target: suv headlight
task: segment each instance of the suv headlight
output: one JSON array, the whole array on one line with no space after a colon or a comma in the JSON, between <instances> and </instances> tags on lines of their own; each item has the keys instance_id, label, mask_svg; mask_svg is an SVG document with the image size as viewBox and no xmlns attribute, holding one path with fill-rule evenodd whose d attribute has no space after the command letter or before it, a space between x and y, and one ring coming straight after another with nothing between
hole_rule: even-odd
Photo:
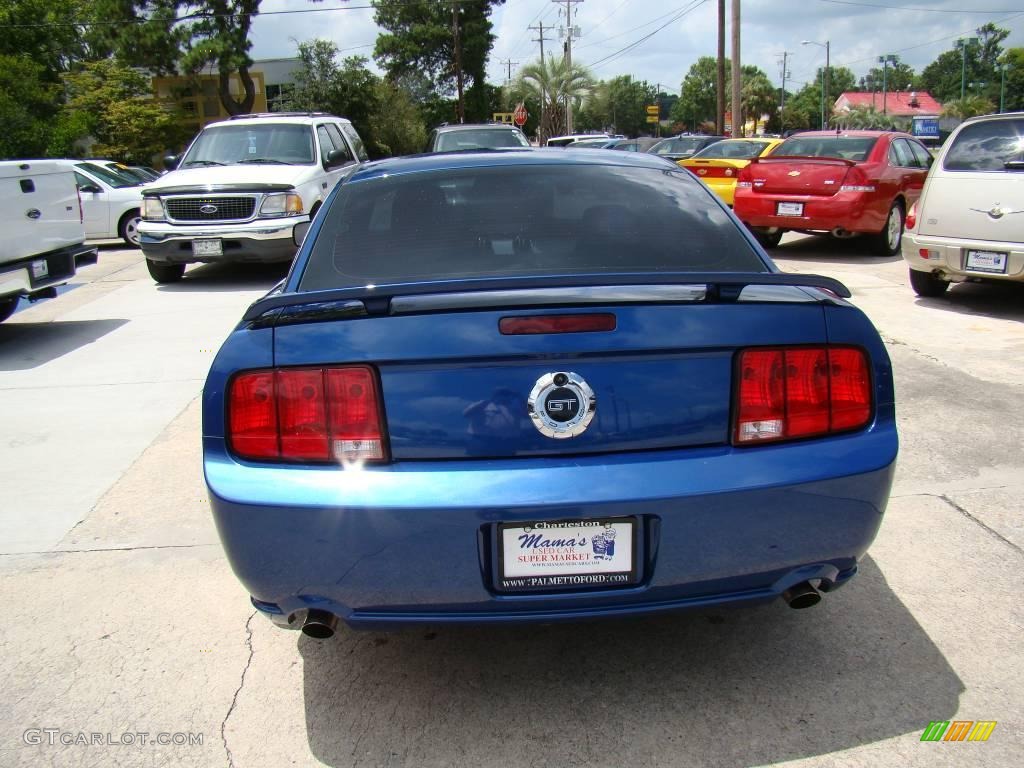
<instances>
[{"instance_id":1,"label":"suv headlight","mask_svg":"<svg viewBox=\"0 0 1024 768\"><path fill-rule=\"evenodd\" d=\"M161 221L165 219L165 214L162 202L159 198L153 197L147 197L143 198L142 215L145 220Z\"/></svg>"},{"instance_id":2,"label":"suv headlight","mask_svg":"<svg viewBox=\"0 0 1024 768\"><path fill-rule=\"evenodd\" d=\"M295 193L275 193L266 195L260 209L260 216L275 217L303 214L303 204L300 196Z\"/></svg>"}]
</instances>

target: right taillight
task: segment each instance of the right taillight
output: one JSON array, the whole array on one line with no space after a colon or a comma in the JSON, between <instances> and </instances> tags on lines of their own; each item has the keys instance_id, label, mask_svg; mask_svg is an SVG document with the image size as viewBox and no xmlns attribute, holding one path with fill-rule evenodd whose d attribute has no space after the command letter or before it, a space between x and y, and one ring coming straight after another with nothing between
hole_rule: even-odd
<instances>
[{"instance_id":1,"label":"right taillight","mask_svg":"<svg viewBox=\"0 0 1024 768\"><path fill-rule=\"evenodd\" d=\"M738 356L735 416L733 434L735 445L745 445L818 436L862 428L869 423L872 411L872 389L867 354L859 348L832 346L744 349Z\"/></svg>"},{"instance_id":2,"label":"right taillight","mask_svg":"<svg viewBox=\"0 0 1024 768\"><path fill-rule=\"evenodd\" d=\"M232 452L242 458L263 461L317 461L347 464L387 461L388 457L385 441L378 382L375 372L367 366L345 366L330 368L303 368L254 371L241 373L233 379L229 388L227 404L227 438Z\"/></svg>"}]
</instances>

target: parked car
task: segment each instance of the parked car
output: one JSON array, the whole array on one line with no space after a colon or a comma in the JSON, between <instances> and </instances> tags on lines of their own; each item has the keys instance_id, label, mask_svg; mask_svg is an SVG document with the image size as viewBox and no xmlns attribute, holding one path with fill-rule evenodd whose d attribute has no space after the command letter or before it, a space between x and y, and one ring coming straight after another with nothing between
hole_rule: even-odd
<instances>
[{"instance_id":1,"label":"parked car","mask_svg":"<svg viewBox=\"0 0 1024 768\"><path fill-rule=\"evenodd\" d=\"M724 205L689 173L645 153L539 151L426 155L367 164L337 186L312 224L287 279L248 309L213 361L203 394L204 466L212 512L229 561L259 610L277 624L327 638L338 625L387 626L412 623L556 621L785 598L792 607L807 607L851 578L882 521L897 451L891 368L884 345L865 315L843 299L850 291L831 277L782 274Z\"/></svg>"},{"instance_id":2,"label":"parked car","mask_svg":"<svg viewBox=\"0 0 1024 768\"><path fill-rule=\"evenodd\" d=\"M88 160L88 162L100 165L118 174L137 180L140 184L144 184L159 178L160 174L154 170L138 166L129 166L119 162L104 160Z\"/></svg>"},{"instance_id":3,"label":"parked car","mask_svg":"<svg viewBox=\"0 0 1024 768\"><path fill-rule=\"evenodd\" d=\"M787 139L767 157L754 158L740 173L733 204L738 217L753 228L761 243L774 248L786 231L829 233L842 239L865 234L872 238L871 248L879 255L890 256L899 253L906 213L920 195L932 158L925 147L907 133L876 131L807 131Z\"/></svg>"},{"instance_id":4,"label":"parked car","mask_svg":"<svg viewBox=\"0 0 1024 768\"><path fill-rule=\"evenodd\" d=\"M911 286L919 296L937 296L945 292L951 282L972 281L1024 281L1024 112L971 118L958 126L945 144L925 183L922 195L909 211L902 253L908 264Z\"/></svg>"},{"instance_id":5,"label":"parked car","mask_svg":"<svg viewBox=\"0 0 1024 768\"><path fill-rule=\"evenodd\" d=\"M662 139L647 137L638 137L640 138L622 140L611 148L617 151L640 152L646 152L653 146L658 143Z\"/></svg>"},{"instance_id":6,"label":"parked car","mask_svg":"<svg viewBox=\"0 0 1024 768\"><path fill-rule=\"evenodd\" d=\"M722 136L682 134L678 136L664 139L650 147L647 152L676 162L691 157L701 150L717 142L724 140L726 137Z\"/></svg>"},{"instance_id":7,"label":"parked car","mask_svg":"<svg viewBox=\"0 0 1024 768\"><path fill-rule=\"evenodd\" d=\"M570 149L590 148L591 149L608 149L612 148L623 140L605 137L592 138L580 139L567 144L565 148Z\"/></svg>"},{"instance_id":8,"label":"parked car","mask_svg":"<svg viewBox=\"0 0 1024 768\"><path fill-rule=\"evenodd\" d=\"M552 148L563 148L577 141L595 139L612 139L607 133L589 133L587 134L571 134L560 136L552 137L547 140L546 146Z\"/></svg>"},{"instance_id":9,"label":"parked car","mask_svg":"<svg viewBox=\"0 0 1024 768\"><path fill-rule=\"evenodd\" d=\"M140 244L151 276L160 284L181 280L187 264L197 262L264 262L291 261L296 251L295 227L310 221L338 181L353 172L368 157L363 142L347 119L321 113L271 113L238 116L206 125L182 156L165 157L165 164L173 170L147 186L144 193L144 220L140 226Z\"/></svg>"},{"instance_id":10,"label":"parked car","mask_svg":"<svg viewBox=\"0 0 1024 768\"><path fill-rule=\"evenodd\" d=\"M490 123L486 124L458 124L441 126L433 130L427 148L428 152L472 151L486 149L530 148L530 143L518 127L500 123Z\"/></svg>"},{"instance_id":11,"label":"parked car","mask_svg":"<svg viewBox=\"0 0 1024 768\"><path fill-rule=\"evenodd\" d=\"M680 166L688 169L696 175L729 206L733 205L735 189L740 170L746 167L754 157L766 156L782 143L782 139L770 139L751 138L747 139L728 139L712 144L688 159L677 161Z\"/></svg>"},{"instance_id":12,"label":"parked car","mask_svg":"<svg viewBox=\"0 0 1024 768\"><path fill-rule=\"evenodd\" d=\"M82 209L73 171L58 160L17 160L0 162L0 225L4 234L0 241L0 322L12 316L22 296L31 300L55 296L56 288L75 276L78 264L96 262L96 248L84 245L85 235Z\"/></svg>"},{"instance_id":13,"label":"parked car","mask_svg":"<svg viewBox=\"0 0 1024 768\"><path fill-rule=\"evenodd\" d=\"M62 167L73 171L81 198L87 239L109 239L120 238L129 246L139 246L139 225L141 218L142 194L142 183L138 178L107 167L109 160L79 160L64 159L55 161Z\"/></svg>"}]
</instances>

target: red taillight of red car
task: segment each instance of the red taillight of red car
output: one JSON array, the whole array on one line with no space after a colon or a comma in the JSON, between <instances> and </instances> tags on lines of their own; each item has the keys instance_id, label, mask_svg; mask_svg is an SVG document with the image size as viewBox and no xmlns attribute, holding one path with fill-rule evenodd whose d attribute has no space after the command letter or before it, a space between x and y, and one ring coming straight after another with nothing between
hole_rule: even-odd
<instances>
[{"instance_id":1,"label":"red taillight of red car","mask_svg":"<svg viewBox=\"0 0 1024 768\"><path fill-rule=\"evenodd\" d=\"M751 166L749 165L740 170L737 179L737 188L752 188L752 173Z\"/></svg>"},{"instance_id":2,"label":"red taillight of red car","mask_svg":"<svg viewBox=\"0 0 1024 768\"><path fill-rule=\"evenodd\" d=\"M736 445L745 445L818 436L862 428L870 422L873 403L868 357L863 350L851 347L821 346L743 350L738 356L736 404L733 437Z\"/></svg>"},{"instance_id":3,"label":"red taillight of red car","mask_svg":"<svg viewBox=\"0 0 1024 768\"><path fill-rule=\"evenodd\" d=\"M388 458L383 432L383 422L377 377L372 369L366 366L346 366L334 368L309 368L266 370L242 373L232 380L228 393L227 436L232 452L245 459L272 461L334 461L342 463L382 462Z\"/></svg>"}]
</instances>

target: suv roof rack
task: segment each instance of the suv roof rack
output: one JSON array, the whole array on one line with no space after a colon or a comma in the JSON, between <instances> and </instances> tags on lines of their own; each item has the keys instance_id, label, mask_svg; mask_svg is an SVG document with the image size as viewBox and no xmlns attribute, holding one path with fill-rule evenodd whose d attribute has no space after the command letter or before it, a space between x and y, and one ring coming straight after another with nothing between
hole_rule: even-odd
<instances>
[{"instance_id":1,"label":"suv roof rack","mask_svg":"<svg viewBox=\"0 0 1024 768\"><path fill-rule=\"evenodd\" d=\"M253 113L234 115L229 116L229 120L260 118L291 117L335 117L334 115L324 112L269 112L265 113Z\"/></svg>"}]
</instances>

